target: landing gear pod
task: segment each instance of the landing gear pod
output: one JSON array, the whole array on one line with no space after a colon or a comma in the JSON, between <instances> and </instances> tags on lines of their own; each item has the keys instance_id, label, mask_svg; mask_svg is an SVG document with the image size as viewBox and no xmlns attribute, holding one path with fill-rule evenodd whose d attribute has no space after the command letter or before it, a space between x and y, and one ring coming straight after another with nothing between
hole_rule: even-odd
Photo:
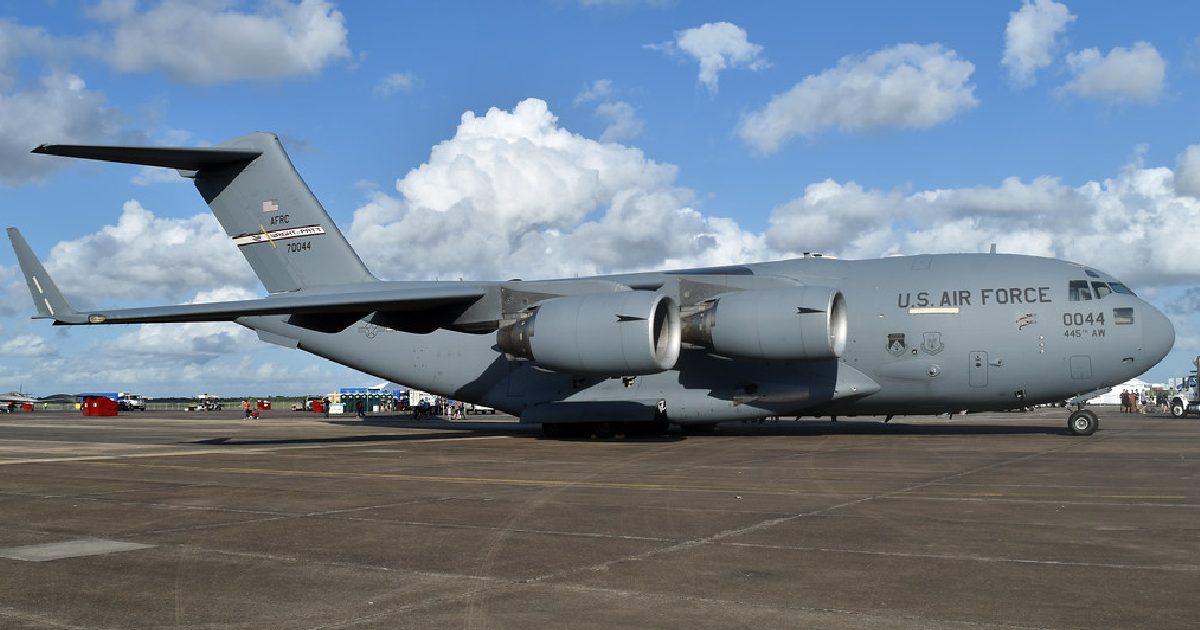
<instances>
[{"instance_id":1,"label":"landing gear pod","mask_svg":"<svg viewBox=\"0 0 1200 630\"><path fill-rule=\"evenodd\" d=\"M845 349L847 336L847 312L844 298L839 291L826 287L805 286L792 288L733 292L717 296L683 319L683 341L708 348L720 355L737 358L793 360L840 358Z\"/></svg>"},{"instance_id":2,"label":"landing gear pod","mask_svg":"<svg viewBox=\"0 0 1200 630\"><path fill-rule=\"evenodd\" d=\"M681 342L679 313L675 303L669 296L643 291L623 291L553 298L540 302L513 324L500 328L497 334L498 346L508 354L532 360L540 367L565 373L622 376L657 373L673 368L679 356Z\"/></svg>"}]
</instances>

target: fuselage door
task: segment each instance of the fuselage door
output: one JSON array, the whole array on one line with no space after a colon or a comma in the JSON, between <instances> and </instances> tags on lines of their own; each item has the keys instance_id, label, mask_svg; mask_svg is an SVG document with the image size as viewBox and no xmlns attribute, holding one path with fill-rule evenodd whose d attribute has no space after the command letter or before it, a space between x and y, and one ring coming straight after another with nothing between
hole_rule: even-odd
<instances>
[{"instance_id":1,"label":"fuselage door","mask_svg":"<svg viewBox=\"0 0 1200 630\"><path fill-rule=\"evenodd\" d=\"M1092 378L1092 366L1091 357L1086 355L1074 355L1070 357L1070 364L1071 378L1079 380L1084 380Z\"/></svg>"},{"instance_id":2,"label":"fuselage door","mask_svg":"<svg viewBox=\"0 0 1200 630\"><path fill-rule=\"evenodd\" d=\"M985 351L971 351L969 357L969 383L971 387L986 387L988 383L988 353Z\"/></svg>"}]
</instances>

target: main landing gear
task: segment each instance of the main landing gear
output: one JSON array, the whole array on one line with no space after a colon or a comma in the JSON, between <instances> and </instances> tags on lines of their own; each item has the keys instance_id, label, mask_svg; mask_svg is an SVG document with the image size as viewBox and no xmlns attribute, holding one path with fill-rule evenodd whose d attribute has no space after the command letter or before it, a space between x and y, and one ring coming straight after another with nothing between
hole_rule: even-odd
<instances>
[{"instance_id":1,"label":"main landing gear","mask_svg":"<svg viewBox=\"0 0 1200 630\"><path fill-rule=\"evenodd\" d=\"M1078 409L1069 416L1067 424L1068 430L1074 435L1084 436L1091 435L1098 429L1099 425L1098 416L1092 411L1088 409Z\"/></svg>"},{"instance_id":2,"label":"main landing gear","mask_svg":"<svg viewBox=\"0 0 1200 630\"><path fill-rule=\"evenodd\" d=\"M592 438L604 440L612 439L618 436L631 437L660 437L669 434L670 424L665 418L660 420L636 422L599 422L577 423L542 423L541 427L544 437L549 438L584 439Z\"/></svg>"}]
</instances>

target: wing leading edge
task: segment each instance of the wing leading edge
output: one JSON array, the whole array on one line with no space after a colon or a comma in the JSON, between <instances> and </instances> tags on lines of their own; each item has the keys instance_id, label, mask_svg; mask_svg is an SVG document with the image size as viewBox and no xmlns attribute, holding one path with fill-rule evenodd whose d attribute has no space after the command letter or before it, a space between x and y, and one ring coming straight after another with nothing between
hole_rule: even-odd
<instances>
[{"instance_id":1,"label":"wing leading edge","mask_svg":"<svg viewBox=\"0 0 1200 630\"><path fill-rule=\"evenodd\" d=\"M340 292L274 296L259 299L99 311L87 314L85 322L59 322L55 323L118 324L167 323L229 321L243 317L277 315L323 315L354 314L363 315L373 312L412 312L458 304L469 304L483 296L486 292L480 287L434 286L372 291Z\"/></svg>"}]
</instances>

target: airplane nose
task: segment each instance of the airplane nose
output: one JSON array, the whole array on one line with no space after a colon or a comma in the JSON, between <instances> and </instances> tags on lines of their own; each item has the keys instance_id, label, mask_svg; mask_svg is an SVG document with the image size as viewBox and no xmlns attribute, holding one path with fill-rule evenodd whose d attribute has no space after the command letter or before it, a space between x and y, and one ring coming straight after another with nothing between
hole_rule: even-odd
<instances>
[{"instance_id":1,"label":"airplane nose","mask_svg":"<svg viewBox=\"0 0 1200 630\"><path fill-rule=\"evenodd\" d=\"M1175 329L1169 319L1154 307L1147 304L1143 316L1143 351L1148 367L1155 365L1165 357L1171 350L1175 341Z\"/></svg>"}]
</instances>

